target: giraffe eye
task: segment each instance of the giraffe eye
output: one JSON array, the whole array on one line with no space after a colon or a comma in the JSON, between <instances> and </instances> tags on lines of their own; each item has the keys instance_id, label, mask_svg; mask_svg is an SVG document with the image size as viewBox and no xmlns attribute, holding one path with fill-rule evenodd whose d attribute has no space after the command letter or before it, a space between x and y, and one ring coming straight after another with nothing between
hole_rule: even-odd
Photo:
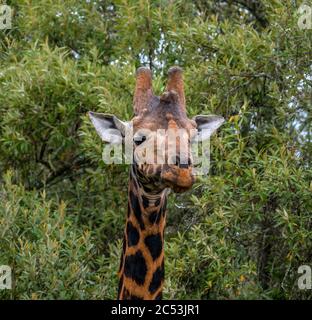
<instances>
[{"instance_id":1,"label":"giraffe eye","mask_svg":"<svg viewBox=\"0 0 312 320\"><path fill-rule=\"evenodd\" d=\"M134 140L135 145L137 145L137 146L141 144L146 140L146 136L138 136L140 137L135 137Z\"/></svg>"}]
</instances>

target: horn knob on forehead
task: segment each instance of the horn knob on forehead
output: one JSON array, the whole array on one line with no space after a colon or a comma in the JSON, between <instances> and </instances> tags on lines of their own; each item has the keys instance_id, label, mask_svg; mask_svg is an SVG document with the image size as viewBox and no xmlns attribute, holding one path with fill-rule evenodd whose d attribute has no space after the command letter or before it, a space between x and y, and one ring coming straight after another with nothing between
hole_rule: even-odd
<instances>
[{"instance_id":1,"label":"horn knob on forehead","mask_svg":"<svg viewBox=\"0 0 312 320\"><path fill-rule=\"evenodd\" d=\"M178 74L182 74L183 73L183 69L181 67L177 66L172 66L174 67L170 67L168 71L168 75Z\"/></svg>"},{"instance_id":2,"label":"horn knob on forehead","mask_svg":"<svg viewBox=\"0 0 312 320\"><path fill-rule=\"evenodd\" d=\"M171 67L168 71L168 80L166 90L169 91L174 91L177 93L179 101L180 106L182 110L182 111L186 112L185 100L184 89L183 72L182 68L181 68L177 66L173 66L175 67Z\"/></svg>"},{"instance_id":3,"label":"horn knob on forehead","mask_svg":"<svg viewBox=\"0 0 312 320\"><path fill-rule=\"evenodd\" d=\"M145 86L145 85L149 87L151 86L152 75L151 70L147 67L139 67L136 72L137 84L141 84L141 85Z\"/></svg>"},{"instance_id":4,"label":"horn knob on forehead","mask_svg":"<svg viewBox=\"0 0 312 320\"><path fill-rule=\"evenodd\" d=\"M133 102L134 106L134 113L137 115L143 112L143 110L149 108L153 94L152 89L152 76L151 71L149 68L145 67L141 67L137 69L136 74L136 83Z\"/></svg>"}]
</instances>

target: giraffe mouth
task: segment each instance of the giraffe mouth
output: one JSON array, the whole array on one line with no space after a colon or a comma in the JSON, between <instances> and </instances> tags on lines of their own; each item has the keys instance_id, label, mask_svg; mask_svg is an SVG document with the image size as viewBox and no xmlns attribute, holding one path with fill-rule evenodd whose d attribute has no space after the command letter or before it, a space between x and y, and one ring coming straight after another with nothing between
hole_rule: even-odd
<instances>
[{"instance_id":1,"label":"giraffe mouth","mask_svg":"<svg viewBox=\"0 0 312 320\"><path fill-rule=\"evenodd\" d=\"M180 169L172 168L168 166L161 174L161 179L163 182L165 184L170 188L176 193L182 193L190 189L194 183L195 179L190 169Z\"/></svg>"},{"instance_id":2,"label":"giraffe mouth","mask_svg":"<svg viewBox=\"0 0 312 320\"><path fill-rule=\"evenodd\" d=\"M172 184L170 187L175 193L183 193L190 189L191 187L192 186L188 187L183 187Z\"/></svg>"},{"instance_id":3,"label":"giraffe mouth","mask_svg":"<svg viewBox=\"0 0 312 320\"><path fill-rule=\"evenodd\" d=\"M156 174L154 170L149 176L149 171L150 167L146 167L144 172L138 170L138 167L133 167L138 177L140 182L147 188L151 190L156 188L158 190L162 190L166 188L170 188L173 192L178 193L182 193L190 189L195 182L195 178L192 172L192 167L182 168L178 168L180 167L165 164L157 168Z\"/></svg>"}]
</instances>

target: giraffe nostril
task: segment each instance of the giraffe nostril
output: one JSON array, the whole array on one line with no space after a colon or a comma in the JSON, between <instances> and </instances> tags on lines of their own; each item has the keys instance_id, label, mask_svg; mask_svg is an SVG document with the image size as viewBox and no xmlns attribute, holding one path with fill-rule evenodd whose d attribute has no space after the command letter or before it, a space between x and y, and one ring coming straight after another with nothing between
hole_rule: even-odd
<instances>
[{"instance_id":1,"label":"giraffe nostril","mask_svg":"<svg viewBox=\"0 0 312 320\"><path fill-rule=\"evenodd\" d=\"M176 156L174 164L177 166L180 166L180 157L178 156Z\"/></svg>"},{"instance_id":2,"label":"giraffe nostril","mask_svg":"<svg viewBox=\"0 0 312 320\"><path fill-rule=\"evenodd\" d=\"M185 169L189 168L189 165L187 164L181 164L180 163L179 168L184 168Z\"/></svg>"},{"instance_id":3,"label":"giraffe nostril","mask_svg":"<svg viewBox=\"0 0 312 320\"><path fill-rule=\"evenodd\" d=\"M191 159L189 158L185 159L187 158L183 158L182 161L180 159L179 164L179 168L183 168L188 169L191 165Z\"/></svg>"},{"instance_id":4,"label":"giraffe nostril","mask_svg":"<svg viewBox=\"0 0 312 320\"><path fill-rule=\"evenodd\" d=\"M174 156L172 159L171 164L175 165L176 166L180 166L180 157L178 156Z\"/></svg>"},{"instance_id":5,"label":"giraffe nostril","mask_svg":"<svg viewBox=\"0 0 312 320\"><path fill-rule=\"evenodd\" d=\"M180 168L189 168L191 165L191 161L189 157L186 161L186 158L181 159L179 156L175 156L177 157L172 158L172 164L179 167Z\"/></svg>"}]
</instances>

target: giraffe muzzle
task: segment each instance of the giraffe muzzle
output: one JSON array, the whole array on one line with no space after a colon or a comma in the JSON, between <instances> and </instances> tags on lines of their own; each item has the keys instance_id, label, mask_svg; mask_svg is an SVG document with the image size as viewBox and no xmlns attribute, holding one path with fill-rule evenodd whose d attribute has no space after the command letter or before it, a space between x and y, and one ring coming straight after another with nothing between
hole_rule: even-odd
<instances>
[{"instance_id":1,"label":"giraffe muzzle","mask_svg":"<svg viewBox=\"0 0 312 320\"><path fill-rule=\"evenodd\" d=\"M195 177L192 173L192 167L181 167L174 165L164 165L161 174L161 179L164 184L165 184L175 192L177 193L181 193L186 191L191 188L195 181Z\"/></svg>"}]
</instances>

